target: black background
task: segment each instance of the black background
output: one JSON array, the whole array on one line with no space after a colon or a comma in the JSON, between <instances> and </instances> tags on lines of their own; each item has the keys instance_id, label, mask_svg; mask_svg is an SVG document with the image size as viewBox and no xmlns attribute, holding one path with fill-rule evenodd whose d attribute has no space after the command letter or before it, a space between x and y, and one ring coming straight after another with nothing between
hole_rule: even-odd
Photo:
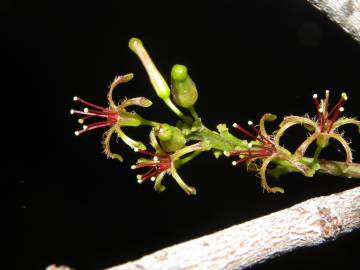
<instances>
[{"instance_id":1,"label":"black background","mask_svg":"<svg viewBox=\"0 0 360 270\"><path fill-rule=\"evenodd\" d=\"M359 181L318 175L309 180L299 175L289 175L279 179L279 185L285 188L285 194L267 194L262 192L257 178L242 167L232 168L230 160L223 158L216 160L207 152L181 169L180 173L185 181L197 187L198 195L188 197L169 176L165 181L167 191L158 195L150 183L137 185L134 172L129 169L138 157L121 142L112 146L125 157L124 163L108 160L101 152L101 130L77 137L72 133L79 128L75 118L69 115L69 110L74 107L72 96L77 95L100 105L106 105L107 86L114 76L131 72L135 73L134 80L116 91L117 97L146 96L155 103L151 108L138 111L147 118L174 123L177 119L157 98L138 59L126 46L132 35L141 38L159 69L168 80L172 64L179 63L187 65L192 77L197 84L200 96L197 109L206 125L213 130L218 123L246 123L248 119L257 120L265 111L280 115L314 113L311 97L313 93L331 89L333 103L342 91L346 90L350 98L345 111L348 116L358 116L356 92L360 90L359 69L360 46L338 27L302 0L286 1L263 1L180 2L150 3L117 1L67 3L63 1L3 2L1 11L5 102L4 119L9 126L3 124L2 133L8 136L3 142L3 148L8 149L2 188L5 209L4 216L9 229L17 228L15 236L5 231L5 236L14 246L11 269L43 269L51 263L66 264L77 269L101 269L128 261L167 246L207 234L285 208L309 198L341 191L359 185ZM356 269L360 235L358 231L320 247L302 249L258 265L253 269L301 269L314 266ZM293 150L307 134L300 128L293 128L284 143ZM344 155L338 152L339 145L335 144L323 153L323 157L342 160ZM146 139L149 129L127 129L126 133L137 139ZM359 139L355 128L348 127L345 134L352 136L353 148L359 152ZM355 152L355 161L360 161Z\"/></svg>"}]
</instances>

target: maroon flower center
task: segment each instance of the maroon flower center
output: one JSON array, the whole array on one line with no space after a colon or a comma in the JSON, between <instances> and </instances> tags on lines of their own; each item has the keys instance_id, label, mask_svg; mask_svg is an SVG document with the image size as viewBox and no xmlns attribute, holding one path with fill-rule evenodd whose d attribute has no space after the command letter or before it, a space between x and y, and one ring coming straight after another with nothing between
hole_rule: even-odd
<instances>
[{"instance_id":1,"label":"maroon flower center","mask_svg":"<svg viewBox=\"0 0 360 270\"><path fill-rule=\"evenodd\" d=\"M79 102L85 105L90 107L90 109L86 107L82 111L73 109L69 112L72 114L84 115L85 117L81 118L78 120L80 124L83 124L85 120L96 118L96 117L105 119L106 120L91 123L87 125L83 125L83 129L75 132L77 136L85 132L107 126L111 126L117 123L119 117L119 113L116 110L99 106L89 102L77 97L72 98L75 102Z\"/></svg>"}]
</instances>

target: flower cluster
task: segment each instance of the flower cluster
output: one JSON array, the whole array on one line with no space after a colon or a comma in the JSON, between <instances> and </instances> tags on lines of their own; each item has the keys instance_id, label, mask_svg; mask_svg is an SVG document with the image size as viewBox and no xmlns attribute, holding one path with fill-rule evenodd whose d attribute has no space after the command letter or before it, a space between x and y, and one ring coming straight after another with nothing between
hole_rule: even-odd
<instances>
[{"instance_id":1,"label":"flower cluster","mask_svg":"<svg viewBox=\"0 0 360 270\"><path fill-rule=\"evenodd\" d=\"M255 170L260 172L261 185L265 190L269 192L274 193L278 192L282 193L285 191L279 187L271 187L267 184L266 175L267 168L271 161L274 159L282 156L288 158L286 151L280 146L275 144L273 140L272 136L268 135L265 128L265 121L272 121L276 119L276 116L272 114L266 114L260 119L259 129L256 128L252 121L248 121L248 125L249 125L253 132L253 134L236 123L232 126L248 136L254 140L248 144L247 149L234 150L228 151L224 151L225 156L239 156L239 160L231 161L234 166L244 163L247 163L247 168L251 170ZM257 160L261 162L261 165L256 164Z\"/></svg>"},{"instance_id":2,"label":"flower cluster","mask_svg":"<svg viewBox=\"0 0 360 270\"><path fill-rule=\"evenodd\" d=\"M113 135L117 136L137 153L142 155L130 169L137 170L146 170L137 176L138 183L154 182L155 190L160 192L166 190L163 181L165 175L170 175L187 194L196 194L196 189L186 184L179 175L177 170L186 163L205 151L212 151L217 159L223 154L228 157L238 157L232 161L233 166L245 164L248 170L258 172L261 179L261 187L268 192L274 193L278 192L283 193L283 189L279 187L270 187L267 182L266 175L270 174L276 178L282 175L292 172L297 172L307 177L311 177L317 172L321 171L321 165L318 158L322 150L327 147L331 139L338 141L344 148L346 155L346 162L340 165L326 166L326 172L336 175L351 175L347 170L352 162L352 153L350 147L343 134L339 132L339 127L348 124L357 125L360 133L360 122L354 118L340 117L344 109L344 105L348 98L346 93L342 93L336 104L330 108L329 91L325 91L325 98L318 100L318 95L314 93L313 98L316 109L316 116L312 119L307 116L286 116L281 122L278 129L268 135L264 122L276 120L276 116L269 113L262 116L257 127L252 121L247 122L250 128L246 129L234 122L233 127L249 137L250 141L239 138L230 133L225 124L219 124L215 132L205 126L194 108L199 97L197 88L190 76L186 66L179 64L173 66L171 72L171 82L170 87L153 62L140 39L132 38L129 42L129 47L138 57L145 68L151 83L157 95L174 114L179 118L176 125L161 123L143 118L137 112L127 110L131 106L148 107L152 105L151 101L144 97L126 98L117 104L113 100L112 94L115 88L121 84L130 81L133 77L133 73L116 77L110 86L107 97L108 105L104 107L87 101L78 97L73 97L75 102L84 106L83 110L73 109L69 113L82 116L78 121L82 125L82 129L75 131L75 135L80 135L89 131L107 127L103 140L104 153L110 158L123 160L122 156L110 150L110 142ZM309 131L309 135L299 146L293 154L278 143L289 128L300 123ZM144 144L129 137L123 132L123 127L138 127L145 126L150 127L150 144L155 151L147 151ZM314 157L305 156L307 149L315 141L317 146ZM273 168L268 168L271 163Z\"/></svg>"}]
</instances>

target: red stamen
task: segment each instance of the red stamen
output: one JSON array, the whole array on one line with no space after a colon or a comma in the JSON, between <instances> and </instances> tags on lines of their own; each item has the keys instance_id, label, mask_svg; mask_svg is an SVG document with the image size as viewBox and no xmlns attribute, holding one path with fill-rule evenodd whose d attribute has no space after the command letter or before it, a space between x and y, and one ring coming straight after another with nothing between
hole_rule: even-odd
<instances>
[{"instance_id":1,"label":"red stamen","mask_svg":"<svg viewBox=\"0 0 360 270\"><path fill-rule=\"evenodd\" d=\"M343 110L343 109L341 106L334 114L330 121L330 123L329 123L327 132L330 132L331 129L333 124L339 116L340 114Z\"/></svg>"},{"instance_id":2,"label":"red stamen","mask_svg":"<svg viewBox=\"0 0 360 270\"><path fill-rule=\"evenodd\" d=\"M77 97L74 97L74 101L77 101L81 103L89 106L95 109L91 109L85 108L84 109L83 111L78 110L73 110L73 109L69 112L72 114L84 115L85 117L81 119L79 119L79 123L82 124L85 120L90 119L96 117L104 118L107 120L93 123L88 125L84 125L84 129L79 131L75 131L75 135L79 135L85 132L99 128L109 126L116 124L119 117L119 113L117 111L102 107L89 102Z\"/></svg>"},{"instance_id":3,"label":"red stamen","mask_svg":"<svg viewBox=\"0 0 360 270\"><path fill-rule=\"evenodd\" d=\"M261 137L262 140L260 140L257 136L257 140L264 144L272 144L272 142L270 141L260 133L260 130L259 130L254 126L252 122L251 123L250 125L251 127L257 135Z\"/></svg>"},{"instance_id":4,"label":"red stamen","mask_svg":"<svg viewBox=\"0 0 360 270\"><path fill-rule=\"evenodd\" d=\"M169 158L170 156L168 154L154 153L146 151L139 149L137 149L137 152L141 153L145 155L148 155L161 158Z\"/></svg>"},{"instance_id":5,"label":"red stamen","mask_svg":"<svg viewBox=\"0 0 360 270\"><path fill-rule=\"evenodd\" d=\"M76 132L76 135L79 135L89 131L92 130L107 126L113 125L115 123L108 121L101 121L103 122L94 123L87 126L86 127L85 129L81 130Z\"/></svg>"},{"instance_id":6,"label":"red stamen","mask_svg":"<svg viewBox=\"0 0 360 270\"><path fill-rule=\"evenodd\" d=\"M272 145L268 146L270 145L265 146L267 145L258 145L256 144L252 145L252 148L255 148L268 149L270 150L273 149L273 144L274 143L270 142Z\"/></svg>"},{"instance_id":7,"label":"red stamen","mask_svg":"<svg viewBox=\"0 0 360 270\"><path fill-rule=\"evenodd\" d=\"M104 115L111 117L113 115L117 115L118 113L119 112L108 110L98 111L96 110L88 109L87 112L92 113L92 114L101 116Z\"/></svg>"},{"instance_id":8,"label":"red stamen","mask_svg":"<svg viewBox=\"0 0 360 270\"><path fill-rule=\"evenodd\" d=\"M234 122L233 127L234 127L238 129L247 135L255 140L258 140L257 136L254 135L249 132L243 128L239 125L235 123Z\"/></svg>"},{"instance_id":9,"label":"red stamen","mask_svg":"<svg viewBox=\"0 0 360 270\"><path fill-rule=\"evenodd\" d=\"M251 157L245 157L247 158L243 158L238 160L233 161L232 164L234 166L236 166L245 162L251 159Z\"/></svg>"},{"instance_id":10,"label":"red stamen","mask_svg":"<svg viewBox=\"0 0 360 270\"><path fill-rule=\"evenodd\" d=\"M157 175L158 173L155 168L151 168L149 171L142 175L139 176L141 176L141 180L144 181L148 179L151 179L151 177Z\"/></svg>"},{"instance_id":11,"label":"red stamen","mask_svg":"<svg viewBox=\"0 0 360 270\"><path fill-rule=\"evenodd\" d=\"M314 93L313 98L315 105L319 121L320 126L320 130L322 131L324 127L324 120L325 120L323 116L323 112L320 112L320 106L317 98L317 94L315 94Z\"/></svg>"},{"instance_id":12,"label":"red stamen","mask_svg":"<svg viewBox=\"0 0 360 270\"><path fill-rule=\"evenodd\" d=\"M76 110L71 110L71 113L74 114L84 115L94 117L96 116L101 117L108 118L109 116L110 115L104 114L94 113L87 111L88 112Z\"/></svg>"},{"instance_id":13,"label":"red stamen","mask_svg":"<svg viewBox=\"0 0 360 270\"><path fill-rule=\"evenodd\" d=\"M340 107L344 104L346 100L341 96L337 103L332 109L329 114L329 118L334 112L337 112Z\"/></svg>"},{"instance_id":14,"label":"red stamen","mask_svg":"<svg viewBox=\"0 0 360 270\"><path fill-rule=\"evenodd\" d=\"M329 97L329 90L326 90L325 95L324 108L324 112L323 112L325 120L326 118L325 122L328 118L328 113Z\"/></svg>"},{"instance_id":15,"label":"red stamen","mask_svg":"<svg viewBox=\"0 0 360 270\"><path fill-rule=\"evenodd\" d=\"M84 104L92 107L95 108L102 110L108 110L105 108L97 105L84 100L78 97L74 97L73 100L76 101L77 101Z\"/></svg>"}]
</instances>

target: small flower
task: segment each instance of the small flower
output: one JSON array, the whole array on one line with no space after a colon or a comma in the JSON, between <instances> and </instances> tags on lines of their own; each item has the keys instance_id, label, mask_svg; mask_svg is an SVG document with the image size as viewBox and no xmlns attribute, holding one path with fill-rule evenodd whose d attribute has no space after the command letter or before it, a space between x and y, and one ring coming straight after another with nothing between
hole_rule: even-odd
<instances>
[{"instance_id":1,"label":"small flower","mask_svg":"<svg viewBox=\"0 0 360 270\"><path fill-rule=\"evenodd\" d=\"M248 125L252 128L255 133L254 135L236 123L233 124L233 127L238 129L250 137L254 139L256 143L248 143L248 150L238 150L226 151L225 154L233 156L240 156L240 159L232 162L233 165L235 166L247 161L253 161L257 159L262 159L270 156L276 153L276 148L273 142L268 138L261 134L260 130L255 127L252 121L248 121Z\"/></svg>"},{"instance_id":2,"label":"small flower","mask_svg":"<svg viewBox=\"0 0 360 270\"><path fill-rule=\"evenodd\" d=\"M138 174L137 177L138 183L141 183L147 180L155 181L155 190L160 192L165 190L165 186L161 185L161 182L165 174L171 170L171 165L172 161L170 155L166 153L161 154L159 153L155 153L144 151L137 148L135 151L147 156L153 157L153 160L145 158L139 159L136 165L132 165L130 169L150 168L147 172L143 174Z\"/></svg>"},{"instance_id":3,"label":"small flower","mask_svg":"<svg viewBox=\"0 0 360 270\"><path fill-rule=\"evenodd\" d=\"M271 187L267 184L266 175L268 165L274 161L280 161L287 166L278 165L278 169L282 170L285 168L286 172L296 171L301 173L306 176L310 176L314 173L309 167L299 161L299 159L293 157L289 151L282 147L274 140L274 136L267 133L265 127L265 121L273 121L277 118L275 115L267 113L260 118L259 129L255 127L252 121L248 121L248 124L253 132L250 132L234 122L233 126L253 139L247 146L247 149L237 149L230 151L224 151L225 156L238 156L241 158L231 163L235 166L246 162L249 170L259 171L261 181L261 185L267 192L274 193L278 192L283 193L283 189L279 187ZM260 165L256 162L260 161Z\"/></svg>"},{"instance_id":4,"label":"small flower","mask_svg":"<svg viewBox=\"0 0 360 270\"><path fill-rule=\"evenodd\" d=\"M256 128L252 121L248 121L248 124L253 131L253 134L236 123L233 124L233 126L245 134L255 140L248 144L248 149L244 150L238 150L226 151L223 153L227 156L238 156L241 158L232 162L234 166L247 162L248 168L251 167L260 172L261 182L261 186L267 191L273 193L279 192L283 193L285 191L279 187L270 187L267 183L266 176L266 172L268 164L276 157L285 156L283 149L275 145L271 137L267 133L264 125L266 121L272 121L276 119L276 116L271 114L265 114L260 121L260 129ZM259 159L262 163L259 169L256 163Z\"/></svg>"},{"instance_id":5,"label":"small flower","mask_svg":"<svg viewBox=\"0 0 360 270\"><path fill-rule=\"evenodd\" d=\"M325 99L318 100L318 95L314 93L313 98L317 113L317 119L311 119L307 116L303 117L295 116L289 116L284 118L276 135L274 141L278 144L285 131L290 127L297 124L302 124L312 133L298 148L295 152L295 154L302 157L312 142L316 141L319 148L325 148L328 144L330 138L337 140L344 148L346 155L346 163L352 163L352 153L348 143L338 131L338 127L348 124L354 124L358 126L360 133L360 121L353 118L338 117L344 110L343 104L344 105L348 98L346 93L342 93L337 103L329 110L329 90L326 90L325 95Z\"/></svg>"},{"instance_id":6,"label":"small flower","mask_svg":"<svg viewBox=\"0 0 360 270\"><path fill-rule=\"evenodd\" d=\"M204 143L199 142L189 146L185 146L181 149L171 154L164 151L157 142L154 130L150 134L150 139L154 148L157 150L153 153L139 149L135 149L135 151L152 158L142 158L138 160L136 164L131 166L131 169L135 169L148 168L148 171L143 174L138 174L137 177L138 182L141 183L148 180L155 181L155 190L162 193L166 188L161 184L165 174L171 175L183 190L189 195L195 195L197 190L193 187L187 185L181 178L177 172L177 168L181 165L181 157L188 154L196 151L200 151L205 149Z\"/></svg>"},{"instance_id":7,"label":"small flower","mask_svg":"<svg viewBox=\"0 0 360 270\"><path fill-rule=\"evenodd\" d=\"M130 81L133 77L133 74L128 74L126 75L116 77L112 83L111 83L107 97L108 101L108 107L102 107L75 96L73 100L87 106L82 110L71 109L70 113L85 116L82 118L78 119L78 123L83 124L82 129L83 130L75 131L76 136L80 135L86 132L104 127L109 127L109 129L105 132L103 141L104 153L110 158L122 160L124 159L118 154L111 152L110 145L111 136L115 133L127 144L134 149L136 148L145 149L145 146L140 142L132 140L132 139L123 133L121 127L126 126L131 126L135 127L141 125L143 121L142 117L136 113L125 111L128 106L136 105L143 107L147 107L151 106L152 102L144 97L133 98L123 100L118 106L114 102L112 96L113 91L119 84ZM85 121L93 120L96 119L102 119L96 122L96 121L86 125Z\"/></svg>"}]
</instances>

